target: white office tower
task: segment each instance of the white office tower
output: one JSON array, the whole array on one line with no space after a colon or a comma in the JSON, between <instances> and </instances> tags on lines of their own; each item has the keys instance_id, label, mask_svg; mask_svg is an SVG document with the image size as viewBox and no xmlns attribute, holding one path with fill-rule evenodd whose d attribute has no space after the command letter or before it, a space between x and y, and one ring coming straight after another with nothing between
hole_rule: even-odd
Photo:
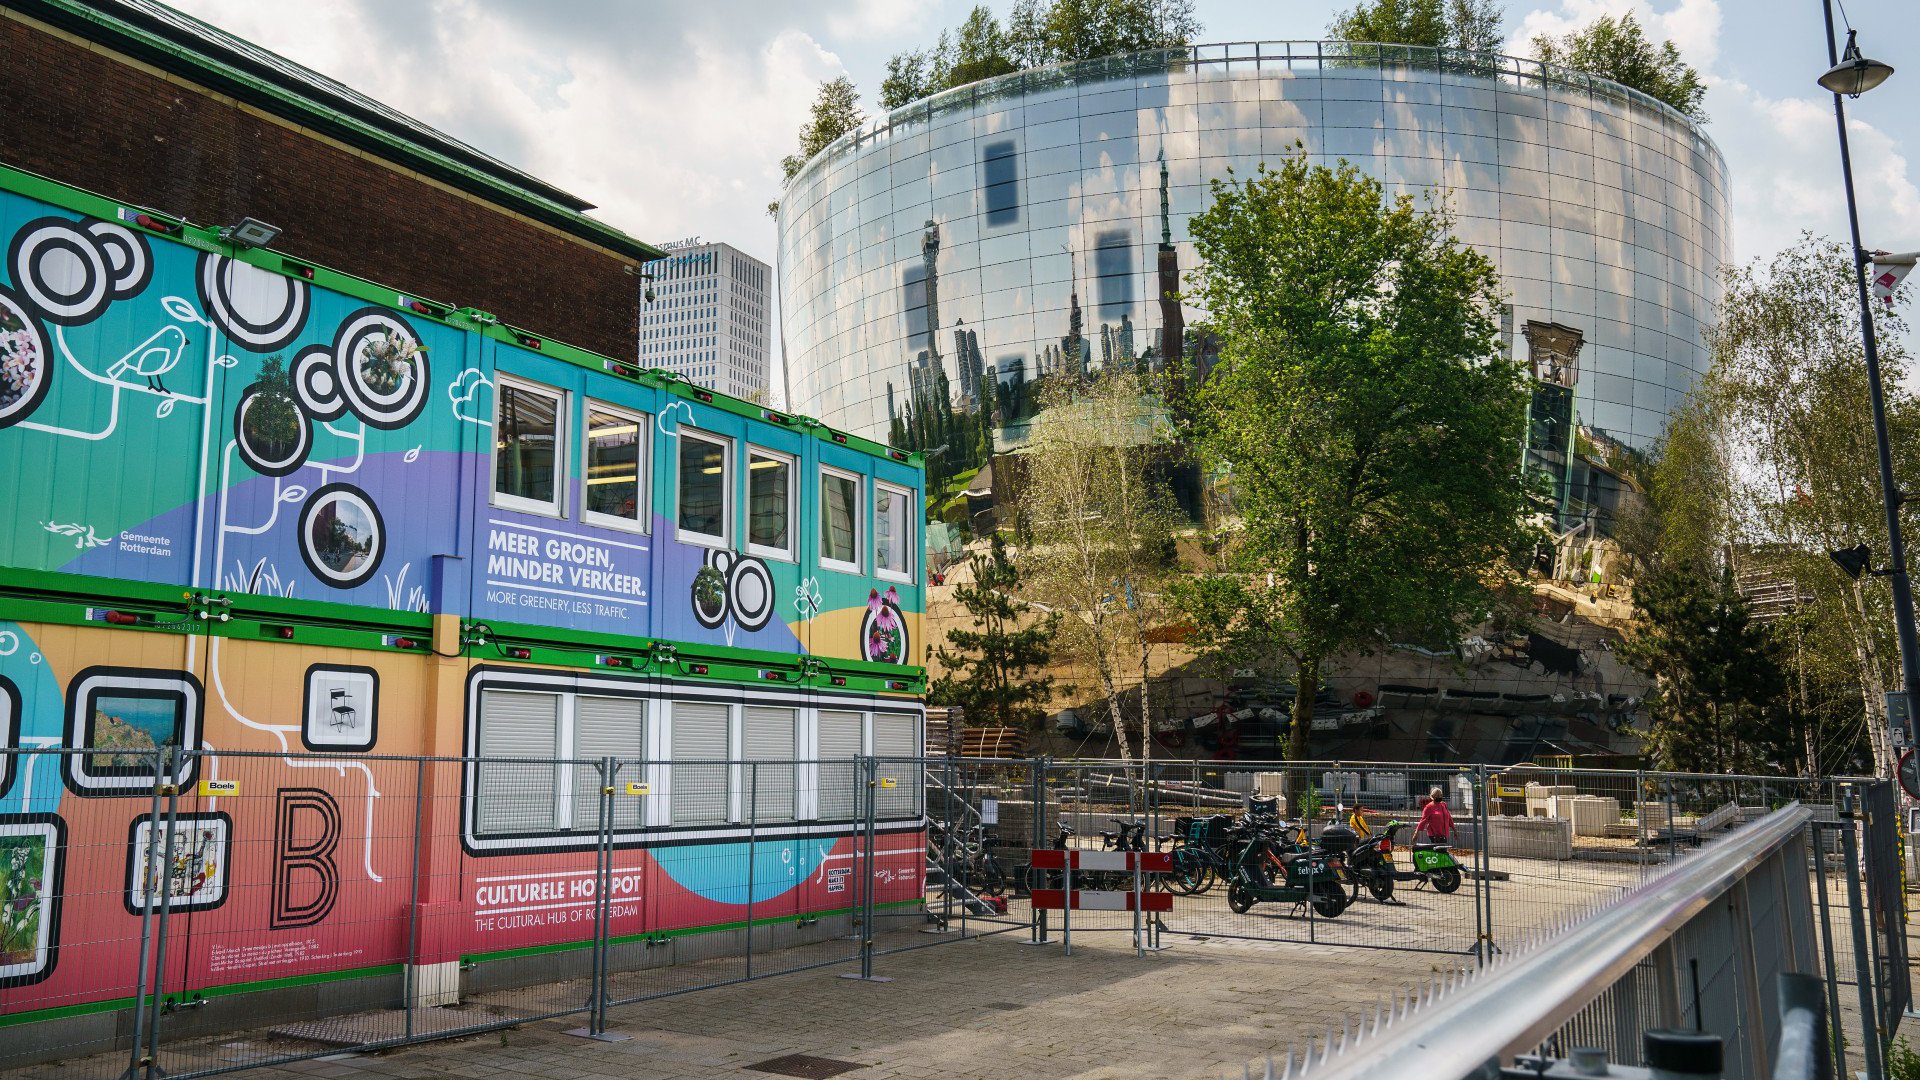
<instances>
[{"instance_id":1,"label":"white office tower","mask_svg":"<svg viewBox=\"0 0 1920 1080\"><path fill-rule=\"evenodd\" d=\"M702 243L698 237L664 245L670 256L644 265L653 278L641 287L653 289L653 300L640 302L639 365L675 371L702 386L742 398L765 400L769 374L770 270L767 265L724 243Z\"/></svg>"}]
</instances>

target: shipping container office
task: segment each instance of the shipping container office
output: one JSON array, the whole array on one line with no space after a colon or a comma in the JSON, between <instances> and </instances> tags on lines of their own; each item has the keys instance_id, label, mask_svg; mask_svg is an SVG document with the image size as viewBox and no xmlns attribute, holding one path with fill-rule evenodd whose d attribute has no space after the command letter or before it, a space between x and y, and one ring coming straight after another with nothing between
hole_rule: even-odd
<instances>
[{"instance_id":1,"label":"shipping container office","mask_svg":"<svg viewBox=\"0 0 1920 1080\"><path fill-rule=\"evenodd\" d=\"M128 771L146 746L199 748L175 778L208 872L169 887L197 930L170 962L173 988L234 991L263 978L358 977L384 964L445 965L577 941L577 927L501 915L500 856L520 875L568 880L592 862L578 767L413 766L391 754L622 757L638 788L613 817L645 897L617 913L615 933L667 933L737 922L748 913L841 911L857 810L851 755L918 753L922 586L917 526L921 471L907 455L495 324L484 317L221 241L217 234L0 168L0 460L0 498L17 511L0 535L0 734L9 748L92 749L60 758L12 755L0 785L0 844L33 860L32 935L0 963L0 1013L110 1005L131 992L131 975L151 781ZM918 896L917 841L886 845L889 902ZM917 833L921 794L910 781L880 798L883 831ZM413 900L406 887L416 812L436 868ZM745 891L748 828L783 869ZM240 795L202 795L195 782L214 774L241 781ZM756 770L785 781L745 791Z\"/></svg>"}]
</instances>

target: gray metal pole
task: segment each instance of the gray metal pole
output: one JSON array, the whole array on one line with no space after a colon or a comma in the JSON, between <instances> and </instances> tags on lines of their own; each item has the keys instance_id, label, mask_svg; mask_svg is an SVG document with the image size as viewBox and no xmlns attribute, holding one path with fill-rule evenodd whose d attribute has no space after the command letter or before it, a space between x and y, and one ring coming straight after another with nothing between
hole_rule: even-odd
<instances>
[{"instance_id":1,"label":"gray metal pole","mask_svg":"<svg viewBox=\"0 0 1920 1080\"><path fill-rule=\"evenodd\" d=\"M1836 957L1833 942L1829 896L1826 878L1826 858L1824 841L1822 837L1823 827L1834 827L1832 823L1814 822L1809 826L1815 842L1815 871L1821 934L1821 950L1824 960L1825 976L1828 998L1828 1016L1833 1027L1827 1035L1832 1045L1835 1068L1842 1075L1846 1075L1846 1056L1840 1029L1840 1012Z\"/></svg>"},{"instance_id":2,"label":"gray metal pole","mask_svg":"<svg viewBox=\"0 0 1920 1080\"><path fill-rule=\"evenodd\" d=\"M1861 242L1843 97L1833 93L1854 266L1853 275L1857 290L1884 509L1888 532L1888 565L1884 572L1891 588L1902 675L1901 691L1909 705L1920 686L1920 641L1916 640L1914 605L1900 521L1900 506L1905 497L1896 484L1890 447L1870 293L1864 273L1872 258ZM1839 65L1831 0L1823 0L1830 67ZM1907 742L1914 746L1914 718L1907 709Z\"/></svg>"},{"instance_id":3,"label":"gray metal pole","mask_svg":"<svg viewBox=\"0 0 1920 1080\"><path fill-rule=\"evenodd\" d=\"M144 1037L147 1008L145 1001L148 975L152 960L153 930L154 884L163 870L157 859L160 834L162 788L168 781L162 774L163 765L157 751L153 763L154 778L148 819L149 827L145 856L141 920L140 956L134 997L133 1028L129 1061L124 1080L132 1080L144 1072L142 1057L146 1044ZM64 773L68 763L62 758L59 765Z\"/></svg>"},{"instance_id":4,"label":"gray metal pole","mask_svg":"<svg viewBox=\"0 0 1920 1080\"><path fill-rule=\"evenodd\" d=\"M415 815L411 868L407 962L404 971L404 1011L405 1037L410 1040L414 1037L414 1013L416 1005L416 970L418 963L418 923L420 884L420 863L423 851L422 842L425 758L416 758Z\"/></svg>"},{"instance_id":5,"label":"gray metal pole","mask_svg":"<svg viewBox=\"0 0 1920 1080\"><path fill-rule=\"evenodd\" d=\"M163 754L162 763L166 773L167 805L164 850L160 871L161 890L154 977L146 1035L148 1041L147 1064L149 1077L161 1071L158 1065L158 1025L161 1001L164 990L168 944L168 928L171 900L171 870L174 862L178 808L178 777L188 771L183 765L191 760L192 750L182 752L178 747L168 747Z\"/></svg>"},{"instance_id":6,"label":"gray metal pole","mask_svg":"<svg viewBox=\"0 0 1920 1080\"><path fill-rule=\"evenodd\" d=\"M1861 901L1860 876L1862 869L1858 861L1857 843L1854 829L1856 796L1850 785L1843 793L1842 838L1856 978L1861 1014L1863 1052L1868 1080L1885 1080L1878 1011L1875 1005L1873 984L1876 973L1872 968L1867 941L1867 927Z\"/></svg>"},{"instance_id":7,"label":"gray metal pole","mask_svg":"<svg viewBox=\"0 0 1920 1080\"><path fill-rule=\"evenodd\" d=\"M746 911L745 942L746 948L745 975L750 981L753 976L753 962L754 892L756 872L758 774L758 761L748 764L749 774L749 824Z\"/></svg>"}]
</instances>

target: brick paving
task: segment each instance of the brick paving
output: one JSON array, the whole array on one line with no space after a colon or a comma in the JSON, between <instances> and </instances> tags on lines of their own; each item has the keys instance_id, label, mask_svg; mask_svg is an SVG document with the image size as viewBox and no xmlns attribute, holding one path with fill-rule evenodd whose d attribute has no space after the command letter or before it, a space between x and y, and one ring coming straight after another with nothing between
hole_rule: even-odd
<instances>
[{"instance_id":1,"label":"brick paving","mask_svg":"<svg viewBox=\"0 0 1920 1080\"><path fill-rule=\"evenodd\" d=\"M598 1043L563 1034L580 1018L529 1023L510 1030L372 1054L345 1055L251 1071L255 1080L356 1080L523 1077L557 1080L708 1080L768 1076L743 1068L795 1052L862 1064L849 1080L1156 1077L1238 1076L1245 1062L1315 1035L1430 971L1445 958L1395 951L1295 944L1169 939L1170 949L1138 959L1126 934L1081 934L1069 958L1057 946L1027 947L1016 934L971 940L877 958L875 971L896 981L870 984L838 977L845 967L810 971L611 1010L610 1029L632 1035L630 1042Z\"/></svg>"}]
</instances>

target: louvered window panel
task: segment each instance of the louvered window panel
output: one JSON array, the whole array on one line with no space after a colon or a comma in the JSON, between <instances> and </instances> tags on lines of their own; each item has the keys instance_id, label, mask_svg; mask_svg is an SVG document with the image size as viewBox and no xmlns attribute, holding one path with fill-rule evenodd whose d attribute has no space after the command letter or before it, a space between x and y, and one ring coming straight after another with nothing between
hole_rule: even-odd
<instances>
[{"instance_id":1,"label":"louvered window panel","mask_svg":"<svg viewBox=\"0 0 1920 1080\"><path fill-rule=\"evenodd\" d=\"M818 715L818 733L819 819L829 821L848 821L857 819L860 812L857 759L863 751L864 713L822 710Z\"/></svg>"},{"instance_id":2,"label":"louvered window panel","mask_svg":"<svg viewBox=\"0 0 1920 1080\"><path fill-rule=\"evenodd\" d=\"M729 706L709 703L673 702L672 707L671 750L671 779L672 823L678 825L725 823L728 819L729 803Z\"/></svg>"},{"instance_id":3,"label":"louvered window panel","mask_svg":"<svg viewBox=\"0 0 1920 1080\"><path fill-rule=\"evenodd\" d=\"M555 828L561 782L560 767L551 763L558 754L560 703L559 695L487 690L482 694L476 772L476 831L481 834L548 832Z\"/></svg>"},{"instance_id":4,"label":"louvered window panel","mask_svg":"<svg viewBox=\"0 0 1920 1080\"><path fill-rule=\"evenodd\" d=\"M886 819L913 817L919 813L923 769L919 762L921 719L914 715L876 713L873 719L873 743L879 777L892 779L896 785L890 789L882 785L876 789L876 817Z\"/></svg>"},{"instance_id":5,"label":"louvered window panel","mask_svg":"<svg viewBox=\"0 0 1920 1080\"><path fill-rule=\"evenodd\" d=\"M599 831L600 792L603 784L600 769L590 763L605 757L614 757L617 767L612 776L611 820L615 830L633 830L642 826L644 797L626 795L626 783L646 780L643 764L645 703L637 698L579 696L574 699L574 748L571 756L580 762L574 768L573 827L575 831Z\"/></svg>"},{"instance_id":6,"label":"louvered window panel","mask_svg":"<svg viewBox=\"0 0 1920 1080\"><path fill-rule=\"evenodd\" d=\"M742 783L748 785L748 811L753 822L790 821L794 818L794 773L796 710L789 708L749 707L744 710L743 748L745 761L752 763L743 774Z\"/></svg>"}]
</instances>

